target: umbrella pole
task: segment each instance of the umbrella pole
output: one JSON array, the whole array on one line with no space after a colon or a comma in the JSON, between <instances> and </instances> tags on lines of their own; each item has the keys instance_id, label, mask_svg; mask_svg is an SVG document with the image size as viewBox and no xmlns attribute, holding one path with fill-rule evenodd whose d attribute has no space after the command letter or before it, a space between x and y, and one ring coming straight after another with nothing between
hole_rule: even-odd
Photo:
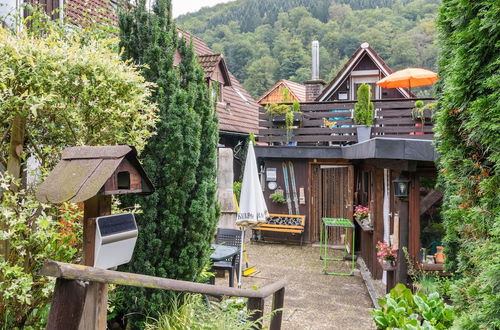
<instances>
[{"instance_id":1,"label":"umbrella pole","mask_svg":"<svg viewBox=\"0 0 500 330\"><path fill-rule=\"evenodd\" d=\"M243 229L243 227L239 227L242 232L242 237L240 245L240 256L239 260L238 279L238 288L241 288L242 269L243 257L243 245L245 238L245 232Z\"/></svg>"}]
</instances>

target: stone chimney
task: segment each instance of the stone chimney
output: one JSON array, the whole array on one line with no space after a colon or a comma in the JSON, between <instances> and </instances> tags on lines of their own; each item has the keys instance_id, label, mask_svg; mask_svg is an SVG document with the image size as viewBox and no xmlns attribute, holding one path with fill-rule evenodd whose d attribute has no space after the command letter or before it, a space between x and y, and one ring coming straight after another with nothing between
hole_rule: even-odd
<instances>
[{"instance_id":1,"label":"stone chimney","mask_svg":"<svg viewBox=\"0 0 500 330\"><path fill-rule=\"evenodd\" d=\"M325 81L319 78L319 42L316 40L312 42L312 71L311 80L303 82L306 87L306 100L307 102L315 100L318 95L322 92L324 87L326 83Z\"/></svg>"}]
</instances>

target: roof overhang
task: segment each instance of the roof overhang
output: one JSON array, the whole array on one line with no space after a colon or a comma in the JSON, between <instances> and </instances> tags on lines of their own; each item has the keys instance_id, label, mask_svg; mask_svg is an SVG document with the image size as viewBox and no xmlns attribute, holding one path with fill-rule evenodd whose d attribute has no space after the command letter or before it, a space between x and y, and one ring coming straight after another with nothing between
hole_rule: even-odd
<instances>
[{"instance_id":1,"label":"roof overhang","mask_svg":"<svg viewBox=\"0 0 500 330\"><path fill-rule=\"evenodd\" d=\"M281 158L336 159L359 160L366 159L380 159L403 160L426 161L433 162L438 158L432 140L388 138L374 138L367 141L346 146L329 147L305 146L255 146L256 157L269 158Z\"/></svg>"},{"instance_id":2,"label":"roof overhang","mask_svg":"<svg viewBox=\"0 0 500 330\"><path fill-rule=\"evenodd\" d=\"M385 159L404 160L427 161L433 162L438 158L432 141L428 140L389 138L382 138L378 137L359 143L342 147L342 152L343 158L350 159Z\"/></svg>"},{"instance_id":3,"label":"roof overhang","mask_svg":"<svg viewBox=\"0 0 500 330\"><path fill-rule=\"evenodd\" d=\"M267 158L288 158L292 159L296 158L319 159L334 159L343 158L342 151L340 147L321 147L293 146L258 146L258 145L254 147L256 155L256 157Z\"/></svg>"}]
</instances>

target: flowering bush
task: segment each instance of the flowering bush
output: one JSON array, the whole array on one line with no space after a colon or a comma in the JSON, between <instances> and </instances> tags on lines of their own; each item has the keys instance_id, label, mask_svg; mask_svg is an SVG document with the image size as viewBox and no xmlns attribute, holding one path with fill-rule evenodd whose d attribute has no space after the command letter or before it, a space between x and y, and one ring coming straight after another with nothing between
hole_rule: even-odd
<instances>
[{"instance_id":1,"label":"flowering bush","mask_svg":"<svg viewBox=\"0 0 500 330\"><path fill-rule=\"evenodd\" d=\"M356 205L354 212L354 216L359 220L363 219L368 217L369 212L369 208L366 206L358 205L357 207Z\"/></svg>"},{"instance_id":2,"label":"flowering bush","mask_svg":"<svg viewBox=\"0 0 500 330\"><path fill-rule=\"evenodd\" d=\"M397 256L397 252L398 250L390 246L388 243L379 241L376 246L378 252L377 253L377 257L379 261L383 261L392 262L396 261Z\"/></svg>"},{"instance_id":3,"label":"flowering bush","mask_svg":"<svg viewBox=\"0 0 500 330\"><path fill-rule=\"evenodd\" d=\"M19 186L20 182L0 173L0 188L3 192L0 202L0 241L8 241L8 250L0 255L0 316L0 329L40 329L45 327L50 301L50 297L54 287L54 280L48 277L40 275L40 270L45 260L50 259L67 262L78 262L78 252L81 242L81 226L80 221L82 213L75 204L66 204L62 206L46 205L36 201L34 195L22 190L15 192L7 189L14 185Z\"/></svg>"}]
</instances>

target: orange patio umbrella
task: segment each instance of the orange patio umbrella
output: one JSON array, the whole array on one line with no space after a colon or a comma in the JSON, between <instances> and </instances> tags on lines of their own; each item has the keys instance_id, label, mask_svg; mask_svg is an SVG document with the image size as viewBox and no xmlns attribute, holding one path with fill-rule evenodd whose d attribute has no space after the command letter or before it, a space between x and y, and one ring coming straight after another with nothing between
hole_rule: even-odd
<instances>
[{"instance_id":1,"label":"orange patio umbrella","mask_svg":"<svg viewBox=\"0 0 500 330\"><path fill-rule=\"evenodd\" d=\"M436 82L439 78L437 73L425 69L417 68L409 68L397 71L380 80L376 84L384 88L410 88L414 87L430 85Z\"/></svg>"}]
</instances>

